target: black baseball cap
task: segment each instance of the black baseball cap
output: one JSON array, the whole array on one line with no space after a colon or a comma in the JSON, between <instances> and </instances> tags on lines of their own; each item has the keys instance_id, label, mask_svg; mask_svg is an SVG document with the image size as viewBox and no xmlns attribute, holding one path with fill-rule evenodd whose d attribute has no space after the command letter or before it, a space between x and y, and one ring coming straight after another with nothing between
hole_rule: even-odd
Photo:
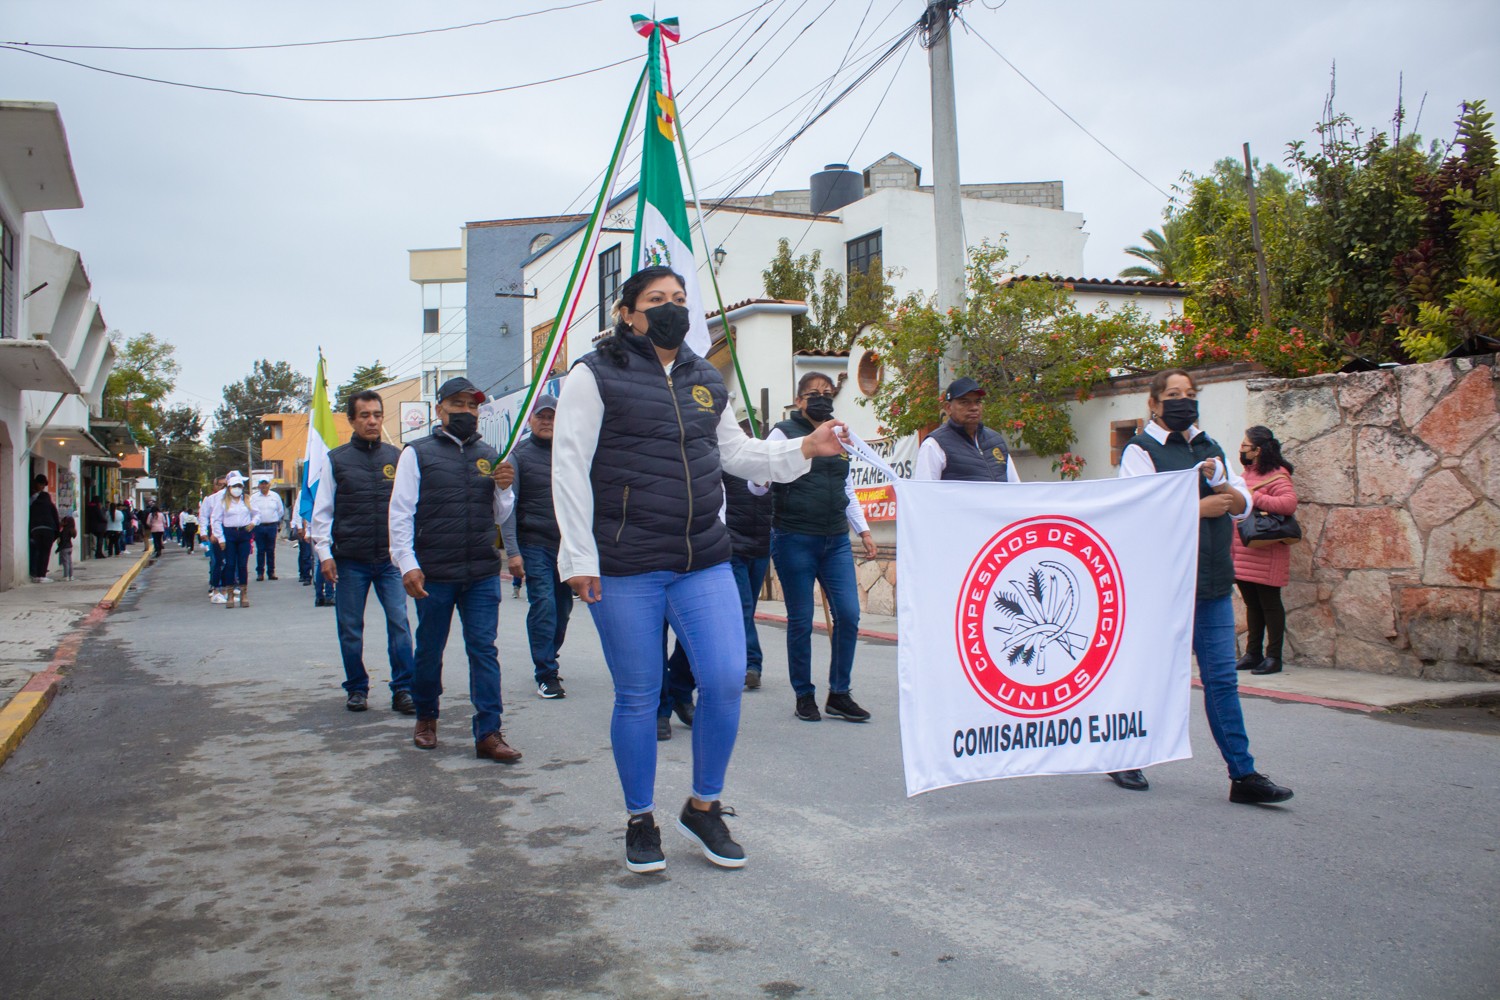
<instances>
[{"instance_id":1,"label":"black baseball cap","mask_svg":"<svg viewBox=\"0 0 1500 1000\"><path fill-rule=\"evenodd\" d=\"M437 392L435 401L440 402L456 394L466 392L473 394L476 402L481 403L486 402L486 395L466 377L455 377L444 382Z\"/></svg>"},{"instance_id":2,"label":"black baseball cap","mask_svg":"<svg viewBox=\"0 0 1500 1000\"><path fill-rule=\"evenodd\" d=\"M951 401L976 392L981 397L986 395L984 389L973 379L966 377L962 377L952 382L947 389L944 396L944 401Z\"/></svg>"}]
</instances>

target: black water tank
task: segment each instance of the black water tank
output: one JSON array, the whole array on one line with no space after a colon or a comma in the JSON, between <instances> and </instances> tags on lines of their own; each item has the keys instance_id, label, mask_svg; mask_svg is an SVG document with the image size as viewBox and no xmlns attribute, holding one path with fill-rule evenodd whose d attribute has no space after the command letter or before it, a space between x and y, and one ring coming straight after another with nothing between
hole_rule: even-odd
<instances>
[{"instance_id":1,"label":"black water tank","mask_svg":"<svg viewBox=\"0 0 1500 1000\"><path fill-rule=\"evenodd\" d=\"M864 197L864 181L861 173L851 170L846 163L826 164L824 170L813 174L810 181L810 210L815 214L831 213Z\"/></svg>"}]
</instances>

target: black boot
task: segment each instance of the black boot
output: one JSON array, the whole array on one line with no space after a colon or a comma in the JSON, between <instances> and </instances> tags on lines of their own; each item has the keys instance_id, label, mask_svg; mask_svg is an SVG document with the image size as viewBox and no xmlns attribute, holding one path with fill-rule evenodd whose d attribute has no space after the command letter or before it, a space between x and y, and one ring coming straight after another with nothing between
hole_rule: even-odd
<instances>
[{"instance_id":1,"label":"black boot","mask_svg":"<svg viewBox=\"0 0 1500 1000\"><path fill-rule=\"evenodd\" d=\"M1261 663L1262 657L1260 653L1253 653L1248 651L1238 659L1236 663L1236 670L1239 671L1249 670Z\"/></svg>"},{"instance_id":2,"label":"black boot","mask_svg":"<svg viewBox=\"0 0 1500 1000\"><path fill-rule=\"evenodd\" d=\"M1280 658L1266 657L1250 671L1254 675L1263 675L1279 673L1283 670Z\"/></svg>"}]
</instances>

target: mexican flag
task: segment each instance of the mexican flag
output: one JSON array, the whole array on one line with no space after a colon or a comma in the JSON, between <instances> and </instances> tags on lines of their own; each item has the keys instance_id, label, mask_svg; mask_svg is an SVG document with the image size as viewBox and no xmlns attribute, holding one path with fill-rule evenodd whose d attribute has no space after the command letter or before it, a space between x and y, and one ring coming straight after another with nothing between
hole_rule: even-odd
<instances>
[{"instance_id":1,"label":"mexican flag","mask_svg":"<svg viewBox=\"0 0 1500 1000\"><path fill-rule=\"evenodd\" d=\"M680 38L676 17L655 21L637 14L632 18L637 32L650 40L645 81L647 122L645 127L641 178L638 193L632 272L648 266L668 265L684 277L691 326L685 343L700 356L706 356L710 343L679 168L677 119L665 43Z\"/></svg>"},{"instance_id":2,"label":"mexican flag","mask_svg":"<svg viewBox=\"0 0 1500 1000\"><path fill-rule=\"evenodd\" d=\"M305 486L299 497L298 510L303 522L310 524L314 501L319 485L330 474L329 451L341 444L328 397L324 360L320 353L318 361L310 412L305 455Z\"/></svg>"}]
</instances>

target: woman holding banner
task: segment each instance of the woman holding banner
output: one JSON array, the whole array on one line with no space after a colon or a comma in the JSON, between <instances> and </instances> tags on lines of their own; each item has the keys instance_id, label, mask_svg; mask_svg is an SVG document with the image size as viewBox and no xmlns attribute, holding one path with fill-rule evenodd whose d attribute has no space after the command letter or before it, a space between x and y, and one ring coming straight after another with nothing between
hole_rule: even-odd
<instances>
[{"instance_id":1,"label":"woman holding banner","mask_svg":"<svg viewBox=\"0 0 1500 1000\"><path fill-rule=\"evenodd\" d=\"M1230 546L1235 522L1249 513L1250 497L1240 476L1229 471L1222 448L1198 427L1197 385L1186 371L1175 369L1160 372L1150 384L1148 405L1151 418L1145 429L1129 442L1121 455L1119 476L1123 477L1200 468L1199 541L1196 600L1192 643L1203 687L1205 711L1213 737L1229 769L1231 802L1250 804L1273 804L1291 799L1294 793L1255 770L1238 694L1235 664L1235 625L1231 594L1235 578ZM1123 788L1143 791L1150 788L1142 770L1115 772L1109 776Z\"/></svg>"},{"instance_id":2,"label":"woman holding banner","mask_svg":"<svg viewBox=\"0 0 1500 1000\"><path fill-rule=\"evenodd\" d=\"M741 603L729 562L733 546L719 512L723 503L722 472L760 481L792 481L806 472L815 456L841 454L840 423L830 421L805 438L772 444L745 436L736 422L724 383L715 368L683 344L690 323L683 278L666 266L642 268L621 286L616 329L572 367L558 401L553 450L554 501L560 533L558 574L590 608L616 689L610 738L629 816L626 834L626 866L635 873L661 872L666 866L653 813L664 620L671 623L693 666L699 693L693 729L693 787L677 826L716 866L742 868L746 853L729 835L719 798L737 733L746 655Z\"/></svg>"}]
</instances>

